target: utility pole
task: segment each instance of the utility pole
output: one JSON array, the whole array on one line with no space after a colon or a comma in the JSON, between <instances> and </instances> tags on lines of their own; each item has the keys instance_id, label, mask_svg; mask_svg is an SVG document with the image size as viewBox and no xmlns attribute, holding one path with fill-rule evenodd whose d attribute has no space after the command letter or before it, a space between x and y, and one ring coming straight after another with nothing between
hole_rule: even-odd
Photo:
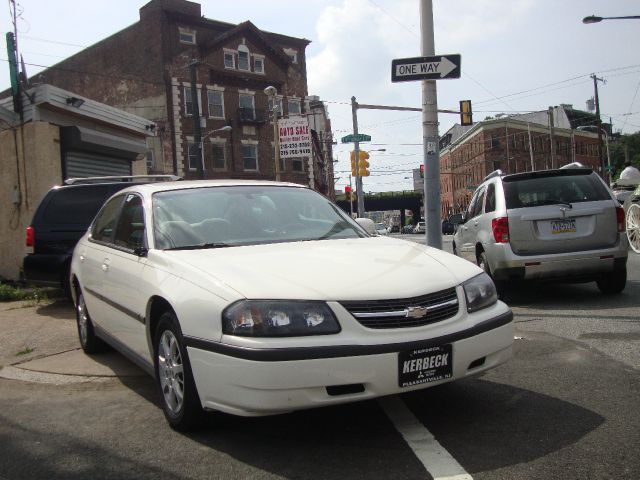
<instances>
[{"instance_id":1,"label":"utility pole","mask_svg":"<svg viewBox=\"0 0 640 480\"><path fill-rule=\"evenodd\" d=\"M422 80L422 107L424 163L424 201L426 240L427 245L435 248L442 249L441 214L440 209L440 178L437 91L435 80ZM422 56L433 56L435 52L433 20L433 9L432 0L421 0L420 4Z\"/></svg>"},{"instance_id":2,"label":"utility pole","mask_svg":"<svg viewBox=\"0 0 640 480\"><path fill-rule=\"evenodd\" d=\"M354 142L356 181L357 209L357 217L364 217L364 197L362 180L359 169L359 141L357 140L358 134L358 128L357 113L358 105L356 101L356 96L351 96L353 127L353 133L356 139Z\"/></svg>"},{"instance_id":3,"label":"utility pole","mask_svg":"<svg viewBox=\"0 0 640 480\"><path fill-rule=\"evenodd\" d=\"M191 80L191 91L192 113L194 124L194 142L196 147L197 161L197 171L199 179L204 179L204 170L202 148L200 116L197 86L197 67L199 63L196 59L192 59L192 62L189 64Z\"/></svg>"},{"instance_id":4,"label":"utility pole","mask_svg":"<svg viewBox=\"0 0 640 480\"><path fill-rule=\"evenodd\" d=\"M349 182L350 194L349 198L350 214L351 218L353 218L353 196L352 181L352 177L353 176L349 175Z\"/></svg>"},{"instance_id":5,"label":"utility pole","mask_svg":"<svg viewBox=\"0 0 640 480\"><path fill-rule=\"evenodd\" d=\"M551 169L558 169L557 160L555 149L554 124L554 109L551 105L548 110L549 121L550 135L550 141L551 163Z\"/></svg>"},{"instance_id":6,"label":"utility pole","mask_svg":"<svg viewBox=\"0 0 640 480\"><path fill-rule=\"evenodd\" d=\"M604 83L604 79L598 77L594 74L592 74L591 77L594 83L595 99L596 115L596 119L598 130L598 136L599 156L601 172L601 175L604 180L607 181L607 175L605 171L604 162L602 143L602 131L600 111L598 90L598 86L597 82L600 81Z\"/></svg>"}]
</instances>

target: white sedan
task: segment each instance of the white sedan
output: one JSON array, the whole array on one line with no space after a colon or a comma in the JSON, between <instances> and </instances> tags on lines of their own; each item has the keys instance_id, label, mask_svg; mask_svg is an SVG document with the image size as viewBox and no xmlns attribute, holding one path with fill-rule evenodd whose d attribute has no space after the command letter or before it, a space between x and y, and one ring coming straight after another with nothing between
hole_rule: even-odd
<instances>
[{"instance_id":1,"label":"white sedan","mask_svg":"<svg viewBox=\"0 0 640 480\"><path fill-rule=\"evenodd\" d=\"M252 181L220 180L137 185L120 192L107 201L75 249L71 269L80 341L86 353L96 353L108 342L156 378L166 419L173 428L184 431L197 426L203 409L247 416L272 414L355 401L425 388L480 373L506 361L512 354L513 326L511 309L497 299L493 281L475 265L442 251L391 237L371 236L332 202L308 188L295 184Z\"/></svg>"}]
</instances>

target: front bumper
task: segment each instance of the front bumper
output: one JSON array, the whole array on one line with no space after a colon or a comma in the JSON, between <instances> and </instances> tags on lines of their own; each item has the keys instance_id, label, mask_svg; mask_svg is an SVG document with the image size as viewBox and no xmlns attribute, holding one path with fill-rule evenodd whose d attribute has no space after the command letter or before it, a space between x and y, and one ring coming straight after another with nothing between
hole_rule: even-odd
<instances>
[{"instance_id":1,"label":"front bumper","mask_svg":"<svg viewBox=\"0 0 640 480\"><path fill-rule=\"evenodd\" d=\"M370 345L346 345L285 349L243 348L185 337L195 381L203 408L244 416L270 415L301 409L351 402L426 388L480 373L506 361L511 357L514 330L511 310L507 311L468 329L433 338L426 337L412 342ZM446 379L408 387L400 387L398 370L399 352L445 344L452 344L452 376Z\"/></svg>"}]
</instances>

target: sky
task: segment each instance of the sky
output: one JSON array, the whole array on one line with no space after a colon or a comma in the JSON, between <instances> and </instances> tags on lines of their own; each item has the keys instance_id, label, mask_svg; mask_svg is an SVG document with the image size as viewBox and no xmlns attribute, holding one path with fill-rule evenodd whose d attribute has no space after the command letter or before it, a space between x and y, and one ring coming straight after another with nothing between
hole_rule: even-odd
<instances>
[{"instance_id":1,"label":"sky","mask_svg":"<svg viewBox=\"0 0 640 480\"><path fill-rule=\"evenodd\" d=\"M592 73L605 80L598 87L603 122L611 119L614 131L629 133L640 131L640 19L608 20L595 24L583 24L582 19L590 14L605 17L640 15L640 1L628 0L433 0L435 54L461 54L461 78L437 81L438 109L458 110L459 100L472 100L474 122L495 115L546 110L550 106L569 104L583 111L594 92ZM306 52L308 91L326 102L338 144L334 146L336 191L349 184L351 144L341 144L339 138L352 132L351 96L364 104L421 107L421 82L391 83L391 60L421 56L420 0L234 0L200 0L204 17L232 23L250 20L260 29L311 40ZM18 0L18 45L30 76L136 22L145 0L57 0ZM371 176L364 178L365 192L412 190L412 171L423 162L421 112L400 112L377 110L358 110L359 132L372 136L371 144L360 144L370 152ZM0 53L0 91L10 87L5 47ZM440 136L459 120L459 115L440 113ZM0 18L3 34L13 30L8 0Z\"/></svg>"}]
</instances>

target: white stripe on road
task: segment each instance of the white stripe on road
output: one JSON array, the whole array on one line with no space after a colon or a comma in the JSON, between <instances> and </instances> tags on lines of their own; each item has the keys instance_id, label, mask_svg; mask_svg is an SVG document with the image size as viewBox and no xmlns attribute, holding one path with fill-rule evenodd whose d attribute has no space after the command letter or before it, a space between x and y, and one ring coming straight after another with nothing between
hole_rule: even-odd
<instances>
[{"instance_id":1,"label":"white stripe on road","mask_svg":"<svg viewBox=\"0 0 640 480\"><path fill-rule=\"evenodd\" d=\"M463 468L437 441L434 437L412 413L398 396L391 396L377 400L392 422L429 473L436 480L474 480Z\"/></svg>"}]
</instances>

